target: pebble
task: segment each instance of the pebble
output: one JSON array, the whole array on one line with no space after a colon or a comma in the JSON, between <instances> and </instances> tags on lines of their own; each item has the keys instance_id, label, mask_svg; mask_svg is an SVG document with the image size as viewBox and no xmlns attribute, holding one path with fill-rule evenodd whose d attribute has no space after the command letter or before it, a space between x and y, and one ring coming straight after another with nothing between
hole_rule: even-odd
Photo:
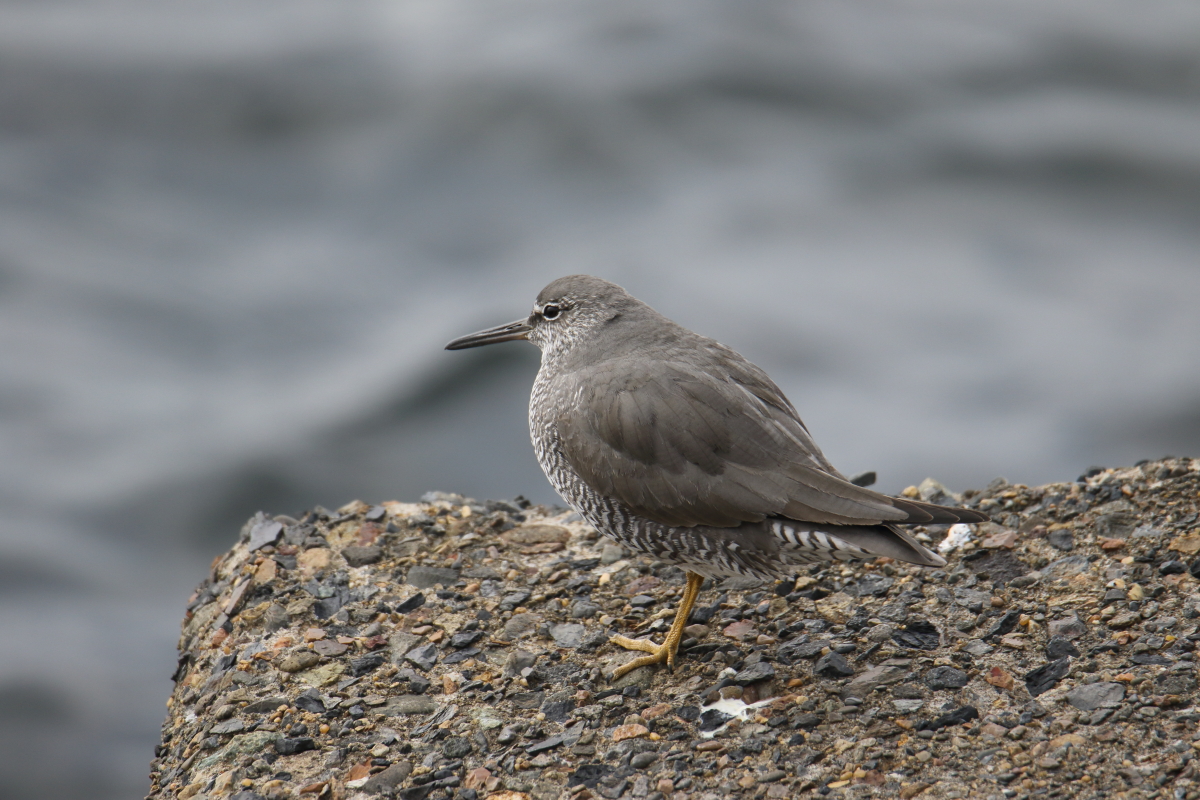
<instances>
[{"instance_id":1,"label":"pebble","mask_svg":"<svg viewBox=\"0 0 1200 800\"><path fill-rule=\"evenodd\" d=\"M1080 655L1079 649L1068 639L1062 636L1052 636L1048 642L1046 648L1046 654L1048 659L1055 660L1068 656L1077 657Z\"/></svg>"},{"instance_id":2,"label":"pebble","mask_svg":"<svg viewBox=\"0 0 1200 800\"><path fill-rule=\"evenodd\" d=\"M1069 692L1066 697L1068 702L1074 707L1083 711L1093 711L1100 708L1106 708L1118 706L1125 695L1125 687L1122 683L1108 682L1099 682L1088 685L1078 687Z\"/></svg>"},{"instance_id":3,"label":"pebble","mask_svg":"<svg viewBox=\"0 0 1200 800\"><path fill-rule=\"evenodd\" d=\"M831 652L817 660L813 668L814 675L818 675L828 678L848 677L854 675L854 669L842 654Z\"/></svg>"},{"instance_id":4,"label":"pebble","mask_svg":"<svg viewBox=\"0 0 1200 800\"><path fill-rule=\"evenodd\" d=\"M965 672L949 666L940 666L929 670L924 676L923 681L931 690L956 689L964 687L969 682L969 678Z\"/></svg>"},{"instance_id":5,"label":"pebble","mask_svg":"<svg viewBox=\"0 0 1200 800\"><path fill-rule=\"evenodd\" d=\"M774 678L776 674L774 667L768 662L764 661L760 661L748 666L740 671L733 677L733 681L739 685L744 686L761 681Z\"/></svg>"},{"instance_id":6,"label":"pebble","mask_svg":"<svg viewBox=\"0 0 1200 800\"><path fill-rule=\"evenodd\" d=\"M406 576L406 582L420 589L430 589L440 584L447 587L453 586L459 580L459 572L453 569L418 566L410 568Z\"/></svg>"},{"instance_id":7,"label":"pebble","mask_svg":"<svg viewBox=\"0 0 1200 800\"><path fill-rule=\"evenodd\" d=\"M401 695L389 699L381 709L381 713L388 716L418 714L428 714L436 711L438 707L437 703L433 698L426 695Z\"/></svg>"},{"instance_id":8,"label":"pebble","mask_svg":"<svg viewBox=\"0 0 1200 800\"><path fill-rule=\"evenodd\" d=\"M304 670L316 665L320 660L320 655L312 650L302 649L291 653L283 658L278 665L279 669L285 672L294 673Z\"/></svg>"},{"instance_id":9,"label":"pebble","mask_svg":"<svg viewBox=\"0 0 1200 800\"><path fill-rule=\"evenodd\" d=\"M1033 670L1025 675L1025 685L1031 696L1039 696L1057 685L1069 672L1070 662L1069 658L1060 658Z\"/></svg>"},{"instance_id":10,"label":"pebble","mask_svg":"<svg viewBox=\"0 0 1200 800\"><path fill-rule=\"evenodd\" d=\"M383 552L379 546L373 545L365 546L348 546L341 551L342 556L350 567L358 568L376 563L382 558ZM410 577L409 582L413 583Z\"/></svg>"},{"instance_id":11,"label":"pebble","mask_svg":"<svg viewBox=\"0 0 1200 800\"><path fill-rule=\"evenodd\" d=\"M433 643L428 643L423 645L412 648L406 653L404 659L409 663L421 670L427 672L433 668L438 659L438 649Z\"/></svg>"},{"instance_id":12,"label":"pebble","mask_svg":"<svg viewBox=\"0 0 1200 800\"><path fill-rule=\"evenodd\" d=\"M557 646L568 648L578 648L583 642L586 631L585 625L577 623L564 623L551 626L550 634Z\"/></svg>"},{"instance_id":13,"label":"pebble","mask_svg":"<svg viewBox=\"0 0 1200 800\"><path fill-rule=\"evenodd\" d=\"M1087 633L1087 628L1085 624L1075 616L1068 617L1068 618L1050 621L1047 627L1047 632L1051 638L1061 638L1069 640L1081 637Z\"/></svg>"},{"instance_id":14,"label":"pebble","mask_svg":"<svg viewBox=\"0 0 1200 800\"><path fill-rule=\"evenodd\" d=\"M529 613L520 613L512 616L504 625L504 635L506 639L515 640L533 634L544 619L540 615Z\"/></svg>"},{"instance_id":15,"label":"pebble","mask_svg":"<svg viewBox=\"0 0 1200 800\"><path fill-rule=\"evenodd\" d=\"M1072 532L1068 529L1059 529L1050 532L1047 537L1047 541L1051 546L1060 551L1068 552L1074 549L1074 537Z\"/></svg>"}]
</instances>

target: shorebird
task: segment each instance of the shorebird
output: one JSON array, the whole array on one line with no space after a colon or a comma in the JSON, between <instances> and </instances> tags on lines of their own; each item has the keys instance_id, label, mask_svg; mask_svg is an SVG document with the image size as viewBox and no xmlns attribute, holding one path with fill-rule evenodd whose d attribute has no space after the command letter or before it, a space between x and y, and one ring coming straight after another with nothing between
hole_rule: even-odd
<instances>
[{"instance_id":1,"label":"shorebird","mask_svg":"<svg viewBox=\"0 0 1200 800\"><path fill-rule=\"evenodd\" d=\"M542 357L529 404L529 429L538 460L553 488L599 532L632 550L684 568L686 583L680 606L663 644L616 635L611 641L621 647L649 653L615 669L614 678L645 665L665 663L672 669L687 620L706 577L751 576L765 581L789 576L800 565L829 560L849 561L885 557L927 566L943 566L945 560L916 541L899 524L972 523L988 519L981 513L888 496L850 482L828 462L789 400L765 372L728 347L676 324L610 281L575 274L550 283L538 295L529 317L453 340L445 348L453 350L524 339L540 347Z\"/></svg>"}]
</instances>

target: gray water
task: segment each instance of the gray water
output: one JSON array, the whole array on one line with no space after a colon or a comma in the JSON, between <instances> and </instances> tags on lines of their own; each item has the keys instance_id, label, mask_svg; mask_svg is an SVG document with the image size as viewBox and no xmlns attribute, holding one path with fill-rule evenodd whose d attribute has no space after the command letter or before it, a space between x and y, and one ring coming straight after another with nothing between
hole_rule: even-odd
<instances>
[{"instance_id":1,"label":"gray water","mask_svg":"<svg viewBox=\"0 0 1200 800\"><path fill-rule=\"evenodd\" d=\"M960 490L1000 476L1028 484L1075 478L1085 467L1200 452L1200 12L1197 4L990 0L968 4L756 1L354 2L8 2L0 4L0 654L0 794L7 798L128 798L142 794L173 671L175 642L185 598L250 513L415 497L429 489L553 501L528 445L523 411L537 353L525 344L446 354L449 338L525 314L542 284L573 271L605 275L682 323L734 346L777 378L835 464L848 473L874 468L889 492L931 475Z\"/></svg>"}]
</instances>

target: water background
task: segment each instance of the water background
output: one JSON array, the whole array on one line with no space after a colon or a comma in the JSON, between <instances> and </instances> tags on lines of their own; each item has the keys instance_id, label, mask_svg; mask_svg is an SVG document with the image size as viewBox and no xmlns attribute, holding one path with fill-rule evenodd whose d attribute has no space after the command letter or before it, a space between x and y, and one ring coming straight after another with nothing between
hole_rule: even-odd
<instances>
[{"instance_id":1,"label":"water background","mask_svg":"<svg viewBox=\"0 0 1200 800\"><path fill-rule=\"evenodd\" d=\"M1073 479L1086 467L1200 452L1200 9L1192 2L982 0L971 4L678 0L230 2L9 0L0 4L0 779L3 797L105 800L141 796L168 693L179 621L187 595L251 513L417 497L427 489L554 501L526 440L525 405L537 351L522 343L454 354L440 350L449 338L526 314L538 289L557 276L583 271L613 279L679 322L730 344L773 374L842 471L877 470L887 492L933 475L958 490L1003 477L1028 484Z\"/></svg>"}]
</instances>

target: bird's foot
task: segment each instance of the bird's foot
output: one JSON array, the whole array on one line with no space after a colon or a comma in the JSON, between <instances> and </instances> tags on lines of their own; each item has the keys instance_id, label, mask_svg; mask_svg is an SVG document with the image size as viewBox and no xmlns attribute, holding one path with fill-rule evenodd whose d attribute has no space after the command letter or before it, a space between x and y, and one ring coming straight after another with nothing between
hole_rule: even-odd
<instances>
[{"instance_id":1,"label":"bird's foot","mask_svg":"<svg viewBox=\"0 0 1200 800\"><path fill-rule=\"evenodd\" d=\"M626 649L643 651L651 654L636 659L615 669L612 678L617 679L637 668L657 664L666 663L669 669L673 669L678 642L672 647L670 642L658 645L647 639L633 639L622 636L615 636L610 641L615 644Z\"/></svg>"}]
</instances>

